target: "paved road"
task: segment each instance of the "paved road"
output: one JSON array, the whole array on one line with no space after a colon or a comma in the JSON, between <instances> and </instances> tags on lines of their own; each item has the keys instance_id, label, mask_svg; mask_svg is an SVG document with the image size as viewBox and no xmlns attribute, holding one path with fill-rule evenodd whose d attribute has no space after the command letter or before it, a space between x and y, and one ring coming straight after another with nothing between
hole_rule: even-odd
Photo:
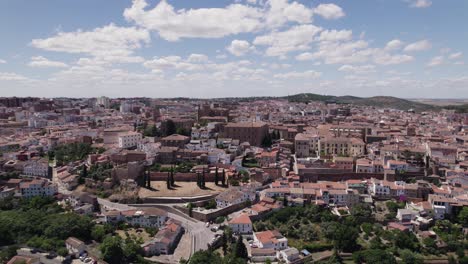
<instances>
[{"instance_id":1,"label":"paved road","mask_svg":"<svg viewBox=\"0 0 468 264\"><path fill-rule=\"evenodd\" d=\"M114 210L123 211L128 210L135 209L135 207L129 206L125 204L111 202L105 199L99 198L98 197L98 202L101 206L101 208L103 208L107 210Z\"/></svg>"},{"instance_id":2,"label":"paved road","mask_svg":"<svg viewBox=\"0 0 468 264\"><path fill-rule=\"evenodd\" d=\"M145 204L135 204L131 206L125 204L115 203L104 199L98 198L98 202L103 208L120 211L146 207L152 207L152 206L160 208L168 212L168 217L172 218L181 222L184 228L191 238L190 256L195 252L201 250L207 249L207 245L211 242L215 235L210 229L210 227L206 227L206 223L199 221L188 216L173 208L172 205L160 204L155 204L151 205Z\"/></svg>"}]
</instances>

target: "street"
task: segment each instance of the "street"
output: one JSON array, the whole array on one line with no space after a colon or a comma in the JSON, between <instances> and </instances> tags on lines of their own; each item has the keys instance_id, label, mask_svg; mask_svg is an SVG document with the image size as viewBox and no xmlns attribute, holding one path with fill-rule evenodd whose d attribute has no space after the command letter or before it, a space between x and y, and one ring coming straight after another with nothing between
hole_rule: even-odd
<instances>
[{"instance_id":1,"label":"street","mask_svg":"<svg viewBox=\"0 0 468 264\"><path fill-rule=\"evenodd\" d=\"M188 234L188 238L181 239L181 240L175 252L176 257L179 247L189 251L187 258L197 251L207 249L209 244L213 239L215 234L210 229L210 227L206 227L206 223L199 221L188 216L175 209L170 205L159 204L157 205L134 204L132 207L125 204L115 203L104 199L98 198L98 202L102 208L121 211L139 208L156 207L164 210L168 212L168 217L180 221L185 230L186 234ZM158 257L159 261L167 261L167 263L178 263L179 259L175 260L174 257L165 256L163 257Z\"/></svg>"}]
</instances>

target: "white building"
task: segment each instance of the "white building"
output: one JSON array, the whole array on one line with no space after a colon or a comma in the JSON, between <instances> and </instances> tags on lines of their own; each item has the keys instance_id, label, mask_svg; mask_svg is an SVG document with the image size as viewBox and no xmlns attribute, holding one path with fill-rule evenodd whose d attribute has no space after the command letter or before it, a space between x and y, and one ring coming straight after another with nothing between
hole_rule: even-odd
<instances>
[{"instance_id":1,"label":"white building","mask_svg":"<svg viewBox=\"0 0 468 264\"><path fill-rule=\"evenodd\" d=\"M218 208L222 208L237 204L239 204L247 201L248 200L253 201L255 198L255 193L252 193L248 191L243 191L232 189L230 189L226 191L221 193L215 198L217 205Z\"/></svg>"},{"instance_id":2,"label":"white building","mask_svg":"<svg viewBox=\"0 0 468 264\"><path fill-rule=\"evenodd\" d=\"M276 230L270 231L272 230L266 230L268 231L258 232L254 233L254 244L255 244L260 248L268 248L273 249L277 251L282 250L288 248L288 241L280 232Z\"/></svg>"},{"instance_id":3,"label":"white building","mask_svg":"<svg viewBox=\"0 0 468 264\"><path fill-rule=\"evenodd\" d=\"M96 104L97 106L101 106L105 108L109 108L110 106L110 99L107 97L101 96L103 97L98 97L96 101Z\"/></svg>"},{"instance_id":4,"label":"white building","mask_svg":"<svg viewBox=\"0 0 468 264\"><path fill-rule=\"evenodd\" d=\"M53 196L56 192L57 194L57 186L49 181L44 179L34 179L36 180L21 182L19 186L20 192L23 197L45 196Z\"/></svg>"},{"instance_id":5,"label":"white building","mask_svg":"<svg viewBox=\"0 0 468 264\"><path fill-rule=\"evenodd\" d=\"M127 148L136 147L138 143L142 138L142 136L140 133L134 132L129 132L125 133L119 134L118 139L118 144L119 148Z\"/></svg>"},{"instance_id":6,"label":"white building","mask_svg":"<svg viewBox=\"0 0 468 264\"><path fill-rule=\"evenodd\" d=\"M229 225L234 233L245 234L251 234L253 230L252 225L250 218L247 214L243 213L237 217L229 221Z\"/></svg>"},{"instance_id":7,"label":"white building","mask_svg":"<svg viewBox=\"0 0 468 264\"><path fill-rule=\"evenodd\" d=\"M75 257L79 257L82 253L83 254L86 249L86 246L84 242L74 237L70 237L66 239L65 244L69 254L75 256Z\"/></svg>"},{"instance_id":8,"label":"white building","mask_svg":"<svg viewBox=\"0 0 468 264\"><path fill-rule=\"evenodd\" d=\"M109 211L104 214L104 219L106 223L114 224L122 221L134 226L151 227L156 227L160 228L165 224L168 218L166 212L155 208L147 208L140 210L115 211Z\"/></svg>"},{"instance_id":9,"label":"white building","mask_svg":"<svg viewBox=\"0 0 468 264\"><path fill-rule=\"evenodd\" d=\"M23 168L23 173L24 175L42 177L49 177L49 165L47 160L43 159L32 159L34 160L27 161Z\"/></svg>"}]
</instances>

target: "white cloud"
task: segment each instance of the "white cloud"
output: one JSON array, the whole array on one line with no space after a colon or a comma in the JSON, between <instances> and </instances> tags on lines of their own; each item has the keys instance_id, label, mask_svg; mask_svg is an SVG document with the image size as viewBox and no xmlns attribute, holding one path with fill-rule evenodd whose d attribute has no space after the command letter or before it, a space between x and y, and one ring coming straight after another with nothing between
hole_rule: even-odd
<instances>
[{"instance_id":1,"label":"white cloud","mask_svg":"<svg viewBox=\"0 0 468 264\"><path fill-rule=\"evenodd\" d=\"M409 55L403 54L395 54L393 55L385 52L377 51L374 55L374 59L375 63L382 65L394 65L401 64L413 61L414 57Z\"/></svg>"},{"instance_id":2,"label":"white cloud","mask_svg":"<svg viewBox=\"0 0 468 264\"><path fill-rule=\"evenodd\" d=\"M453 53L449 55L449 58L452 59L458 59L462 57L463 53L461 52L455 52L457 53Z\"/></svg>"},{"instance_id":3,"label":"white cloud","mask_svg":"<svg viewBox=\"0 0 468 264\"><path fill-rule=\"evenodd\" d=\"M28 78L24 76L15 73L9 72L0 72L0 81L24 81L28 80Z\"/></svg>"},{"instance_id":4,"label":"white cloud","mask_svg":"<svg viewBox=\"0 0 468 264\"><path fill-rule=\"evenodd\" d=\"M285 73L277 74L276 73L273 77L275 78L282 79L293 79L302 78L311 79L315 79L319 78L322 74L323 73L312 70L308 70L310 71L300 72L294 71Z\"/></svg>"},{"instance_id":5,"label":"white cloud","mask_svg":"<svg viewBox=\"0 0 468 264\"><path fill-rule=\"evenodd\" d=\"M369 58L372 54L372 50L368 48L368 42L361 40L356 41L351 41L342 43L340 42L332 42L324 41L319 43L319 47L317 52L311 53L304 53L297 56L296 59L301 60L305 60L322 59L327 64L337 64L339 63L344 64L363 63L369 60Z\"/></svg>"},{"instance_id":6,"label":"white cloud","mask_svg":"<svg viewBox=\"0 0 468 264\"><path fill-rule=\"evenodd\" d=\"M306 50L310 48L308 45L314 41L313 36L320 32L322 29L319 27L309 24L305 25L300 25L294 26L285 31L277 32L272 32L266 35L258 36L254 39L253 44L256 45L269 46L266 51L266 56L284 56L288 53L294 51Z\"/></svg>"},{"instance_id":7,"label":"white cloud","mask_svg":"<svg viewBox=\"0 0 468 264\"><path fill-rule=\"evenodd\" d=\"M60 32L55 36L45 39L32 39L31 46L41 49L51 51L71 53L81 53L91 55L102 61L123 63L140 62L144 59L140 57L133 56L133 50L140 48L143 43L150 43L150 37L149 32L143 29L138 29L134 27L120 27L110 24L110 25L95 29L91 31L85 31L79 30L72 32Z\"/></svg>"},{"instance_id":8,"label":"white cloud","mask_svg":"<svg viewBox=\"0 0 468 264\"><path fill-rule=\"evenodd\" d=\"M304 6L305 5L295 2L289 3L289 0L270 0L266 3L267 7L267 11L266 11L264 24L270 28L274 28L279 27L290 21L291 22L296 22L300 24L306 24L312 22L313 10Z\"/></svg>"},{"instance_id":9,"label":"white cloud","mask_svg":"<svg viewBox=\"0 0 468 264\"><path fill-rule=\"evenodd\" d=\"M166 0L162 0L150 9L147 0L133 0L132 6L124 10L124 17L129 21L133 21L138 25L150 30L155 31L164 39L170 41L177 41L183 38L220 38L241 33L251 33L266 29L276 29L290 22L301 24L307 24L312 22L314 11L327 18L334 19L343 16L344 14L340 7L332 4L324 5L320 5L315 9L309 8L299 2L286 0L271 0L259 2L260 6L253 6L251 2L247 4L241 4L242 1L236 1L236 3L220 8L176 9L170 4Z\"/></svg>"},{"instance_id":10,"label":"white cloud","mask_svg":"<svg viewBox=\"0 0 468 264\"><path fill-rule=\"evenodd\" d=\"M404 44L401 40L397 39L395 39L390 41L386 44L385 49L388 50L397 50L401 48L402 48L403 44Z\"/></svg>"},{"instance_id":11,"label":"white cloud","mask_svg":"<svg viewBox=\"0 0 468 264\"><path fill-rule=\"evenodd\" d=\"M206 55L202 54L192 54L188 57L187 62L194 63L204 63L209 61L208 57Z\"/></svg>"},{"instance_id":12,"label":"white cloud","mask_svg":"<svg viewBox=\"0 0 468 264\"><path fill-rule=\"evenodd\" d=\"M6 60L0 59L0 64L5 64L8 62Z\"/></svg>"},{"instance_id":13,"label":"white cloud","mask_svg":"<svg viewBox=\"0 0 468 264\"><path fill-rule=\"evenodd\" d=\"M407 0L405 1L409 2L410 7L417 8L426 8L431 6L432 5L432 1L430 0Z\"/></svg>"},{"instance_id":14,"label":"white cloud","mask_svg":"<svg viewBox=\"0 0 468 264\"><path fill-rule=\"evenodd\" d=\"M161 72L167 70L175 69L180 70L195 71L200 70L204 67L201 64L189 62L189 59L185 60L184 60L179 56L167 56L165 57L155 58L152 60L145 61L143 65L148 68L153 70L155 72Z\"/></svg>"},{"instance_id":15,"label":"white cloud","mask_svg":"<svg viewBox=\"0 0 468 264\"><path fill-rule=\"evenodd\" d=\"M165 0L160 1L153 9L145 10L149 4L144 0L134 0L132 6L124 10L124 16L128 21L133 21L138 25L151 30L157 31L161 37L169 41L176 41L182 38L220 38L229 35L257 31L261 26L262 12L257 8L240 4L233 4L223 8L212 8L186 9L177 10Z\"/></svg>"},{"instance_id":16,"label":"white cloud","mask_svg":"<svg viewBox=\"0 0 468 264\"><path fill-rule=\"evenodd\" d=\"M318 39L320 41L344 41L351 40L352 36L352 31L350 30L338 30L340 31L334 30L326 30L322 31Z\"/></svg>"},{"instance_id":17,"label":"white cloud","mask_svg":"<svg viewBox=\"0 0 468 264\"><path fill-rule=\"evenodd\" d=\"M345 14L341 7L338 6L334 4L320 4L314 9L314 13L319 15L326 19L337 19L345 16Z\"/></svg>"},{"instance_id":18,"label":"white cloud","mask_svg":"<svg viewBox=\"0 0 468 264\"><path fill-rule=\"evenodd\" d=\"M444 62L444 57L442 56L436 56L431 59L427 65L427 66L432 67L438 66L443 64Z\"/></svg>"},{"instance_id":19,"label":"white cloud","mask_svg":"<svg viewBox=\"0 0 468 264\"><path fill-rule=\"evenodd\" d=\"M346 65L341 66L338 70L343 72L347 72L357 74L365 74L375 72L375 67L374 65L370 65L356 66L346 64Z\"/></svg>"},{"instance_id":20,"label":"white cloud","mask_svg":"<svg viewBox=\"0 0 468 264\"><path fill-rule=\"evenodd\" d=\"M312 60L316 58L313 53L309 52L306 52L302 53L296 56L295 59L299 61L303 61Z\"/></svg>"},{"instance_id":21,"label":"white cloud","mask_svg":"<svg viewBox=\"0 0 468 264\"><path fill-rule=\"evenodd\" d=\"M42 67L46 68L50 67L54 68L63 68L68 66L68 65L62 62L58 61L53 61L46 58L42 56L34 56L36 57L31 57L31 61L27 64L31 67Z\"/></svg>"},{"instance_id":22,"label":"white cloud","mask_svg":"<svg viewBox=\"0 0 468 264\"><path fill-rule=\"evenodd\" d=\"M405 47L404 50L405 52L409 52L422 51L430 49L432 47L431 43L427 40L422 40L410 44Z\"/></svg>"},{"instance_id":23,"label":"white cloud","mask_svg":"<svg viewBox=\"0 0 468 264\"><path fill-rule=\"evenodd\" d=\"M371 61L381 65L392 65L404 63L411 61L415 58L405 54L392 54L385 48L370 48L368 42L364 40L357 40L355 41L320 41L318 45L318 50L314 52L305 52L296 56L296 60L302 61L309 60L323 60L325 64L352 64L363 63ZM392 43L390 46L394 46Z\"/></svg>"},{"instance_id":24,"label":"white cloud","mask_svg":"<svg viewBox=\"0 0 468 264\"><path fill-rule=\"evenodd\" d=\"M230 52L230 53L236 56L242 56L253 50L254 48L255 47L251 46L249 42L244 40L239 40L235 39L237 40L233 40L229 46L225 48Z\"/></svg>"}]
</instances>

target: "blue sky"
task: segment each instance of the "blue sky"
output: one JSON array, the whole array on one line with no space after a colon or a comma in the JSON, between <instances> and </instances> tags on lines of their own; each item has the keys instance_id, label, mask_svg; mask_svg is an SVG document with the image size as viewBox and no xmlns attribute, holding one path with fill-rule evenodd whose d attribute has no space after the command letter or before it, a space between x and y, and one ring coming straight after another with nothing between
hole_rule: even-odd
<instances>
[{"instance_id":1,"label":"blue sky","mask_svg":"<svg viewBox=\"0 0 468 264\"><path fill-rule=\"evenodd\" d=\"M200 98L269 95L283 95L305 92L324 94L365 96L388 95L410 98L468 98L468 69L466 60L468 45L467 17L468 1L418 0L361 0L357 1L267 0L203 0L191 1L127 0L35 1L0 1L0 96L89 97L95 96L128 97L136 96L165 97L183 96Z\"/></svg>"}]
</instances>

